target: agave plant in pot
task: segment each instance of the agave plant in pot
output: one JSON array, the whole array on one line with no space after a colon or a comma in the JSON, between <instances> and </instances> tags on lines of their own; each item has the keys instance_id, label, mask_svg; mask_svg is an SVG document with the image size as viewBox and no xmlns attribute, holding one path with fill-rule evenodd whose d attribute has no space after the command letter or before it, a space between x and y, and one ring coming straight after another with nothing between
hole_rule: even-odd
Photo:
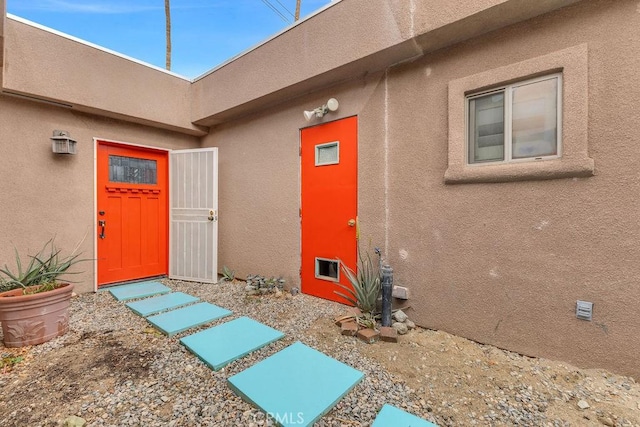
<instances>
[{"instance_id":1,"label":"agave plant in pot","mask_svg":"<svg viewBox=\"0 0 640 427\"><path fill-rule=\"evenodd\" d=\"M43 343L66 333L69 328L69 306L74 284L66 281L60 282L61 275L76 274L68 270L81 260L76 248L69 256L61 256L61 251L55 247L53 239L48 241L37 254L29 256L29 260L24 266L17 250L15 250L15 269L8 268L6 264L0 270L0 323L2 324L3 340L6 347L19 347Z\"/></svg>"}]
</instances>

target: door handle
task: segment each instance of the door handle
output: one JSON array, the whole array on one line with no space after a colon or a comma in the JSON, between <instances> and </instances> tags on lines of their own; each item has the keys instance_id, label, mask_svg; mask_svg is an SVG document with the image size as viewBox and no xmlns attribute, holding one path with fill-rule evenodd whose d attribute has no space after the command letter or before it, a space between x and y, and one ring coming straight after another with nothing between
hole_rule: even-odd
<instances>
[{"instance_id":1,"label":"door handle","mask_svg":"<svg viewBox=\"0 0 640 427\"><path fill-rule=\"evenodd\" d=\"M356 240L359 240L360 234L358 218L357 215L355 219L352 219L354 218L348 220L347 225L350 227L355 227L356 235Z\"/></svg>"},{"instance_id":2,"label":"door handle","mask_svg":"<svg viewBox=\"0 0 640 427\"><path fill-rule=\"evenodd\" d=\"M209 213L208 220L212 222L217 221L217 212L214 210L210 210Z\"/></svg>"},{"instance_id":3,"label":"door handle","mask_svg":"<svg viewBox=\"0 0 640 427\"><path fill-rule=\"evenodd\" d=\"M99 220L99 226L101 227L101 231L99 237L101 239L105 239L106 235L105 236L106 220Z\"/></svg>"}]
</instances>

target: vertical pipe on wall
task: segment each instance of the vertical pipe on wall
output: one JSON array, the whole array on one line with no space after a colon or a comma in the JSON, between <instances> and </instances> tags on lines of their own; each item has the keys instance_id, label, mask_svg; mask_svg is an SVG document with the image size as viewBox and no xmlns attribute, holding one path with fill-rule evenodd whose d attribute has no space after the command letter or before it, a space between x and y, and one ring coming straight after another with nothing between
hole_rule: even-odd
<instances>
[{"instance_id":1,"label":"vertical pipe on wall","mask_svg":"<svg viewBox=\"0 0 640 427\"><path fill-rule=\"evenodd\" d=\"M391 326L392 304L393 275L393 269L389 265L385 265L381 267L382 273L382 318L381 320L382 326L388 327Z\"/></svg>"},{"instance_id":2,"label":"vertical pipe on wall","mask_svg":"<svg viewBox=\"0 0 640 427\"><path fill-rule=\"evenodd\" d=\"M386 69L384 77L384 208L385 212L384 223L384 253L388 255L389 253L389 206L389 149L389 120L388 116L389 104L388 79L388 69Z\"/></svg>"},{"instance_id":3,"label":"vertical pipe on wall","mask_svg":"<svg viewBox=\"0 0 640 427\"><path fill-rule=\"evenodd\" d=\"M0 90L2 89L3 85L4 61L4 36L5 32L6 10L6 0L0 0L0 12L1 16L0 17Z\"/></svg>"}]
</instances>

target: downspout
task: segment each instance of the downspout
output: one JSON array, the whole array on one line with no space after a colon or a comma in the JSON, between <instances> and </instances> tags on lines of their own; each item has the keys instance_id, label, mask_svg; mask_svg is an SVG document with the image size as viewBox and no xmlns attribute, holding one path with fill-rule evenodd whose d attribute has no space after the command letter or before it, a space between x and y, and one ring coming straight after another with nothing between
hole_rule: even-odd
<instances>
[{"instance_id":1,"label":"downspout","mask_svg":"<svg viewBox=\"0 0 640 427\"><path fill-rule=\"evenodd\" d=\"M390 178L389 173L389 120L388 116L389 104L388 81L388 68L384 75L384 252L388 258L389 250L389 220L390 216L389 201L389 182Z\"/></svg>"},{"instance_id":2,"label":"downspout","mask_svg":"<svg viewBox=\"0 0 640 427\"><path fill-rule=\"evenodd\" d=\"M4 61L4 43L5 35L6 13L6 0L0 0L0 11L1 15L0 20L0 93L3 88Z\"/></svg>"}]
</instances>

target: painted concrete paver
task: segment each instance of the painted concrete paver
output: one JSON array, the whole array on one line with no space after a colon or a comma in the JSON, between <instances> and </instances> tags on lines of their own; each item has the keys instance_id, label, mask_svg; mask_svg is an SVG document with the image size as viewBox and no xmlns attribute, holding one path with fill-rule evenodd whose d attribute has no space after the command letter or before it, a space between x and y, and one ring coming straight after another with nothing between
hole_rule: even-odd
<instances>
[{"instance_id":1,"label":"painted concrete paver","mask_svg":"<svg viewBox=\"0 0 640 427\"><path fill-rule=\"evenodd\" d=\"M263 411L278 424L285 426L310 426L325 414L363 378L363 373L316 350L299 342L297 342L286 348L228 379L229 386L239 395Z\"/></svg>"},{"instance_id":2,"label":"painted concrete paver","mask_svg":"<svg viewBox=\"0 0 640 427\"><path fill-rule=\"evenodd\" d=\"M173 292L171 293L124 304L137 314L143 317L145 317L168 310L176 308L199 301L201 299L181 292Z\"/></svg>"},{"instance_id":3,"label":"painted concrete paver","mask_svg":"<svg viewBox=\"0 0 640 427\"><path fill-rule=\"evenodd\" d=\"M374 421L371 427L437 427L437 425L422 419L412 414L406 412L389 404L385 404Z\"/></svg>"},{"instance_id":4,"label":"painted concrete paver","mask_svg":"<svg viewBox=\"0 0 640 427\"><path fill-rule=\"evenodd\" d=\"M167 335L172 336L185 330L199 326L230 315L232 312L221 307L206 302L202 302L189 306L177 309L164 313L148 317L147 320L153 325Z\"/></svg>"},{"instance_id":5,"label":"painted concrete paver","mask_svg":"<svg viewBox=\"0 0 640 427\"><path fill-rule=\"evenodd\" d=\"M142 282L125 285L121 285L108 290L116 300L120 301L141 298L168 293L171 292L171 289L157 281L148 281L146 282Z\"/></svg>"},{"instance_id":6,"label":"painted concrete paver","mask_svg":"<svg viewBox=\"0 0 640 427\"><path fill-rule=\"evenodd\" d=\"M283 337L284 333L247 317L242 317L180 339L180 342L212 369L217 371L233 361L238 359Z\"/></svg>"}]
</instances>

